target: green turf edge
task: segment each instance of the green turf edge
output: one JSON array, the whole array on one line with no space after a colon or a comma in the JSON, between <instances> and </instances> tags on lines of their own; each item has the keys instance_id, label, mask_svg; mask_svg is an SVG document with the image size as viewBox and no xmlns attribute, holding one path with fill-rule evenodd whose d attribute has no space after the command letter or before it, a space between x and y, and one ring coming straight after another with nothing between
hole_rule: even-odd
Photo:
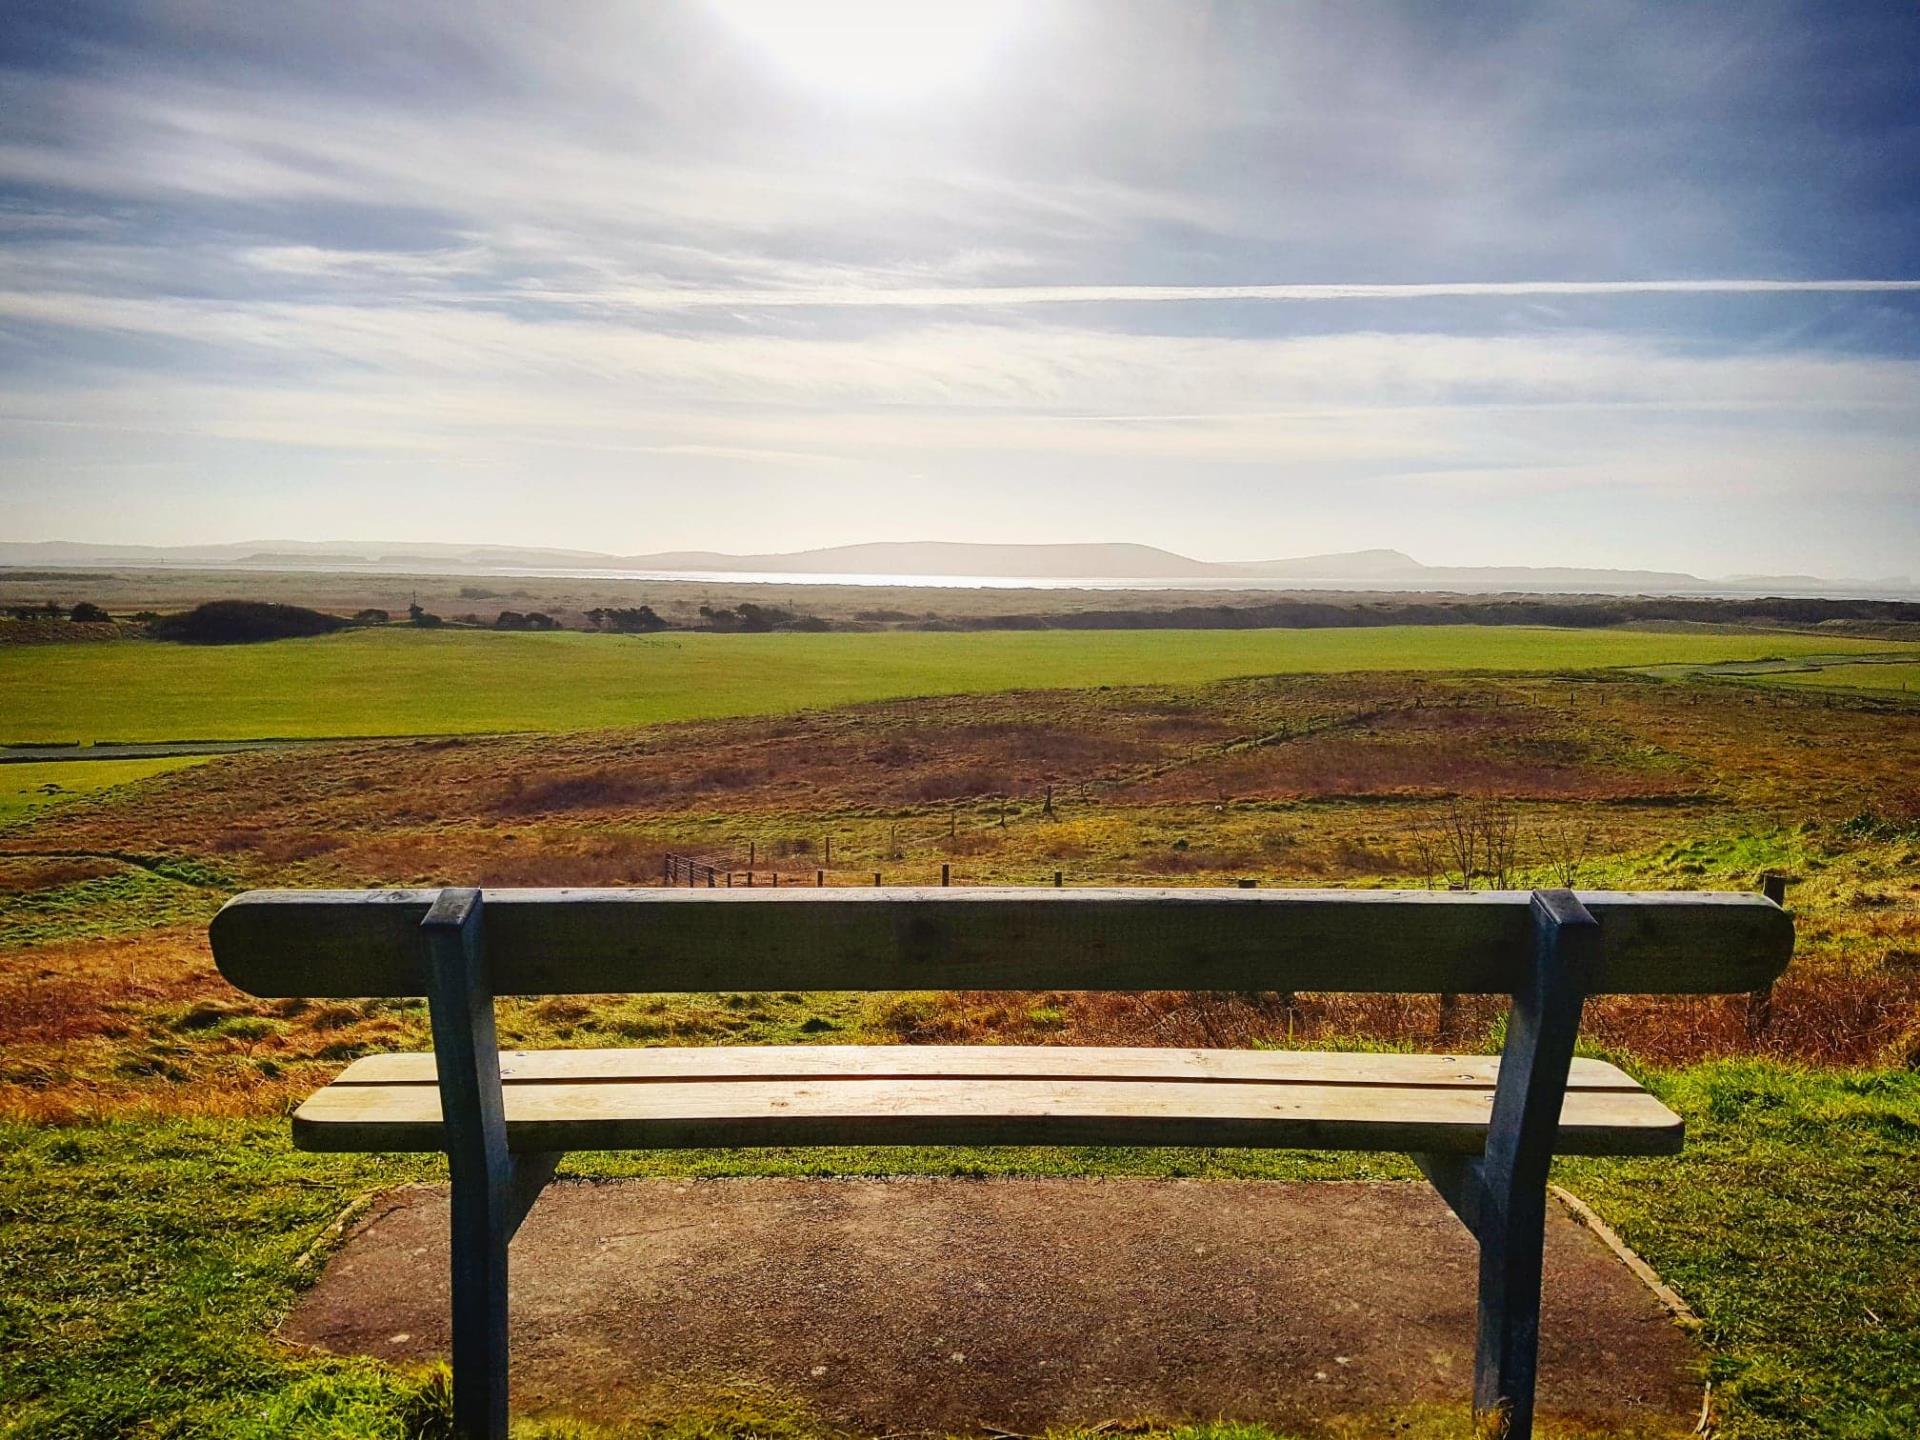
<instances>
[{"instance_id":1,"label":"green turf edge","mask_svg":"<svg viewBox=\"0 0 1920 1440\"><path fill-rule=\"evenodd\" d=\"M295 1353L269 1336L309 1276L298 1261L354 1196L440 1173L435 1159L305 1155L289 1148L284 1120L176 1119L0 1128L0 1435L12 1440L107 1436L376 1437L441 1433L445 1423L444 1381L433 1375ZM1556 1178L1582 1195L1690 1301L1705 1319L1720 1435L1735 1440L1817 1436L1886 1440L1920 1433L1920 1233L1911 1200L1920 1190L1920 1076L1906 1071L1835 1072L1742 1060L1646 1077L1688 1119L1692 1143L1678 1160L1563 1162ZM562 1174L606 1176L837 1175L1411 1178L1401 1158L1285 1152L1125 1150L827 1150L571 1155ZM645 1431L659 1436L812 1435L826 1428L796 1409L743 1400ZM1454 1411L1397 1414L1393 1434L1456 1433ZM1194 1440L1242 1440L1258 1430L1188 1429ZM555 1421L528 1430L556 1437L589 1432Z\"/></svg>"}]
</instances>

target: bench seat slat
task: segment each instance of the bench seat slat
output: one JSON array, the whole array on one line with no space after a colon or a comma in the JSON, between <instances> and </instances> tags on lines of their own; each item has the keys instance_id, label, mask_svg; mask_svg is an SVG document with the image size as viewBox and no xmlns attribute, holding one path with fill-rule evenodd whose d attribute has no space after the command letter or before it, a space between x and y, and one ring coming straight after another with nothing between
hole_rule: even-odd
<instances>
[{"instance_id":1,"label":"bench seat slat","mask_svg":"<svg viewBox=\"0 0 1920 1440\"><path fill-rule=\"evenodd\" d=\"M984 1045L766 1045L501 1051L502 1082L568 1081L572 1082L842 1078L1059 1078L1394 1085L1398 1086L1459 1085L1487 1088L1496 1083L1500 1057L1487 1055L1184 1048ZM437 1084L435 1061L431 1052L368 1055L351 1063L335 1084ZM1571 1064L1569 1089L1640 1091L1643 1087L1612 1063L1578 1056Z\"/></svg>"},{"instance_id":2,"label":"bench seat slat","mask_svg":"<svg viewBox=\"0 0 1920 1440\"><path fill-rule=\"evenodd\" d=\"M833 1047L778 1047L779 1079L752 1072L754 1046L686 1050L522 1053L504 1079L508 1144L518 1150L889 1144L1178 1145L1434 1151L1473 1154L1483 1148L1494 1093L1485 1058L1186 1050L1191 1073L1175 1078L1107 1078L1063 1047L982 1047L970 1053L1003 1058L998 1071L955 1076L940 1069L959 1046L916 1056L924 1047L847 1047L872 1074L833 1061ZM333 1152L442 1149L439 1095L426 1068L419 1079L338 1080L308 1100L293 1117L296 1145ZM1556 1150L1571 1154L1657 1154L1680 1149L1682 1121L1614 1067L1590 1061L1566 1100ZM705 1072L698 1078L666 1078L680 1058ZM662 1057L650 1075L635 1056ZM423 1057L375 1057L418 1064ZM1095 1051L1095 1063L1117 1052Z\"/></svg>"}]
</instances>

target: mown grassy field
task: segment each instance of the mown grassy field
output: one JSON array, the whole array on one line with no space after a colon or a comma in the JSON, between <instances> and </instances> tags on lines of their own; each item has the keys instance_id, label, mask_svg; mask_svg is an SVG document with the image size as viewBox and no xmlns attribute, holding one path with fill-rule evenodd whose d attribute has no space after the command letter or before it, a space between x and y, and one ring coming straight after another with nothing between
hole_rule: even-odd
<instances>
[{"instance_id":1,"label":"mown grassy field","mask_svg":"<svg viewBox=\"0 0 1920 1440\"><path fill-rule=\"evenodd\" d=\"M212 971L204 923L226 896L251 884L649 884L668 849L783 873L783 883L929 883L947 863L959 883L1087 883L1446 884L1422 857L1421 836L1459 804L1495 806L1516 828L1509 884L1751 889L1765 870L1791 874L1799 953L1760 1028L1742 997L1654 1003L1618 996L1590 1006L1583 1043L1645 1076L1689 1121L1690 1149L1677 1161L1567 1162L1555 1177L1592 1202L1705 1317L1718 1434L1733 1440L1892 1440L1920 1430L1920 1010L1920 707L1873 694L1533 668L1503 673L1320 674L913 699L582 733L397 740L229 755L65 801L0 837L0 1437L331 1436L435 1434L445 1403L434 1377L282 1350L269 1331L309 1274L296 1261L343 1205L366 1190L439 1172L423 1159L301 1156L287 1148L284 1110L357 1054L428 1045L419 1002L263 1002L236 994ZM907 1041L1324 1045L1479 1050L1496 1044L1501 1006L1429 997L1168 995L756 995L541 999L501 1005L502 1040L519 1045ZM569 1157L570 1175L816 1173L1413 1176L1398 1158L1213 1151L871 1151ZM649 1435L820 1435L824 1422L759 1396ZM1463 1435L1457 1411L1336 1418L1327 1437ZM1196 1440L1260 1440L1260 1431L1229 1427L1186 1432ZM528 1434L581 1434L556 1418Z\"/></svg>"},{"instance_id":2,"label":"mown grassy field","mask_svg":"<svg viewBox=\"0 0 1920 1440\"><path fill-rule=\"evenodd\" d=\"M108 760L25 762L0 765L0 826L72 799L201 762L198 756Z\"/></svg>"},{"instance_id":3,"label":"mown grassy field","mask_svg":"<svg viewBox=\"0 0 1920 1440\"><path fill-rule=\"evenodd\" d=\"M251 646L188 647L136 641L0 647L0 743L357 736L572 730L827 707L891 698L1108 685L1191 684L1242 675L1331 673L1356 670L1555 671L1888 650L1887 644L1773 632L1742 634L1417 626L1335 630L809 634L618 636L384 629Z\"/></svg>"},{"instance_id":4,"label":"mown grassy field","mask_svg":"<svg viewBox=\"0 0 1920 1440\"><path fill-rule=\"evenodd\" d=\"M1920 663L1835 664L1808 671L1788 671L1769 677L1772 682L1813 686L1834 686L1905 693L1920 697Z\"/></svg>"}]
</instances>

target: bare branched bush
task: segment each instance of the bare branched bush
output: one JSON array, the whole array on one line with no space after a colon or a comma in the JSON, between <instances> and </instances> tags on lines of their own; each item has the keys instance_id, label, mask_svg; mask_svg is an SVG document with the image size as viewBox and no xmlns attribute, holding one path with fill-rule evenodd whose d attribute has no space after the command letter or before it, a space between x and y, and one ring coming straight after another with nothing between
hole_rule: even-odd
<instances>
[{"instance_id":1,"label":"bare branched bush","mask_svg":"<svg viewBox=\"0 0 1920 1440\"><path fill-rule=\"evenodd\" d=\"M1480 883L1494 889L1510 888L1518 870L1520 833L1519 814L1511 805L1490 797L1456 797L1449 798L1444 807L1413 820L1411 827L1411 846L1429 889L1441 884L1452 890L1468 890Z\"/></svg>"},{"instance_id":2,"label":"bare branched bush","mask_svg":"<svg viewBox=\"0 0 1920 1440\"><path fill-rule=\"evenodd\" d=\"M1569 816L1558 816L1536 826L1535 841L1541 861L1556 884L1571 890L1577 885L1597 846L1597 830L1590 820Z\"/></svg>"},{"instance_id":3,"label":"bare branched bush","mask_svg":"<svg viewBox=\"0 0 1920 1440\"><path fill-rule=\"evenodd\" d=\"M1490 889L1510 889L1516 877L1520 827L1518 813L1512 807L1485 800L1478 807L1477 821L1482 855L1482 872Z\"/></svg>"}]
</instances>

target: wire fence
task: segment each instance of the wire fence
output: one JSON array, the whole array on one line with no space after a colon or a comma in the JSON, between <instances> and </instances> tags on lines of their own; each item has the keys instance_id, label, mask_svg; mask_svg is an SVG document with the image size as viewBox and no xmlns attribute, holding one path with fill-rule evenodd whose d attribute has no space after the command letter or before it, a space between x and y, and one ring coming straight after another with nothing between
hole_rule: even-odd
<instances>
[{"instance_id":1,"label":"wire fence","mask_svg":"<svg viewBox=\"0 0 1920 1440\"><path fill-rule=\"evenodd\" d=\"M717 863L710 859L669 852L663 857L662 882L663 886L691 888L792 888L808 886L825 889L829 884L829 871L821 866L810 871L783 872L778 869L739 868L729 863ZM885 883L883 871L865 872L834 872L832 883L844 885L869 885L881 888ZM942 862L939 867L938 886L950 886L954 882L951 862ZM1052 886L1061 887L1064 882L1063 871L1052 872ZM897 882L911 885L932 882L930 872L926 879Z\"/></svg>"}]
</instances>

